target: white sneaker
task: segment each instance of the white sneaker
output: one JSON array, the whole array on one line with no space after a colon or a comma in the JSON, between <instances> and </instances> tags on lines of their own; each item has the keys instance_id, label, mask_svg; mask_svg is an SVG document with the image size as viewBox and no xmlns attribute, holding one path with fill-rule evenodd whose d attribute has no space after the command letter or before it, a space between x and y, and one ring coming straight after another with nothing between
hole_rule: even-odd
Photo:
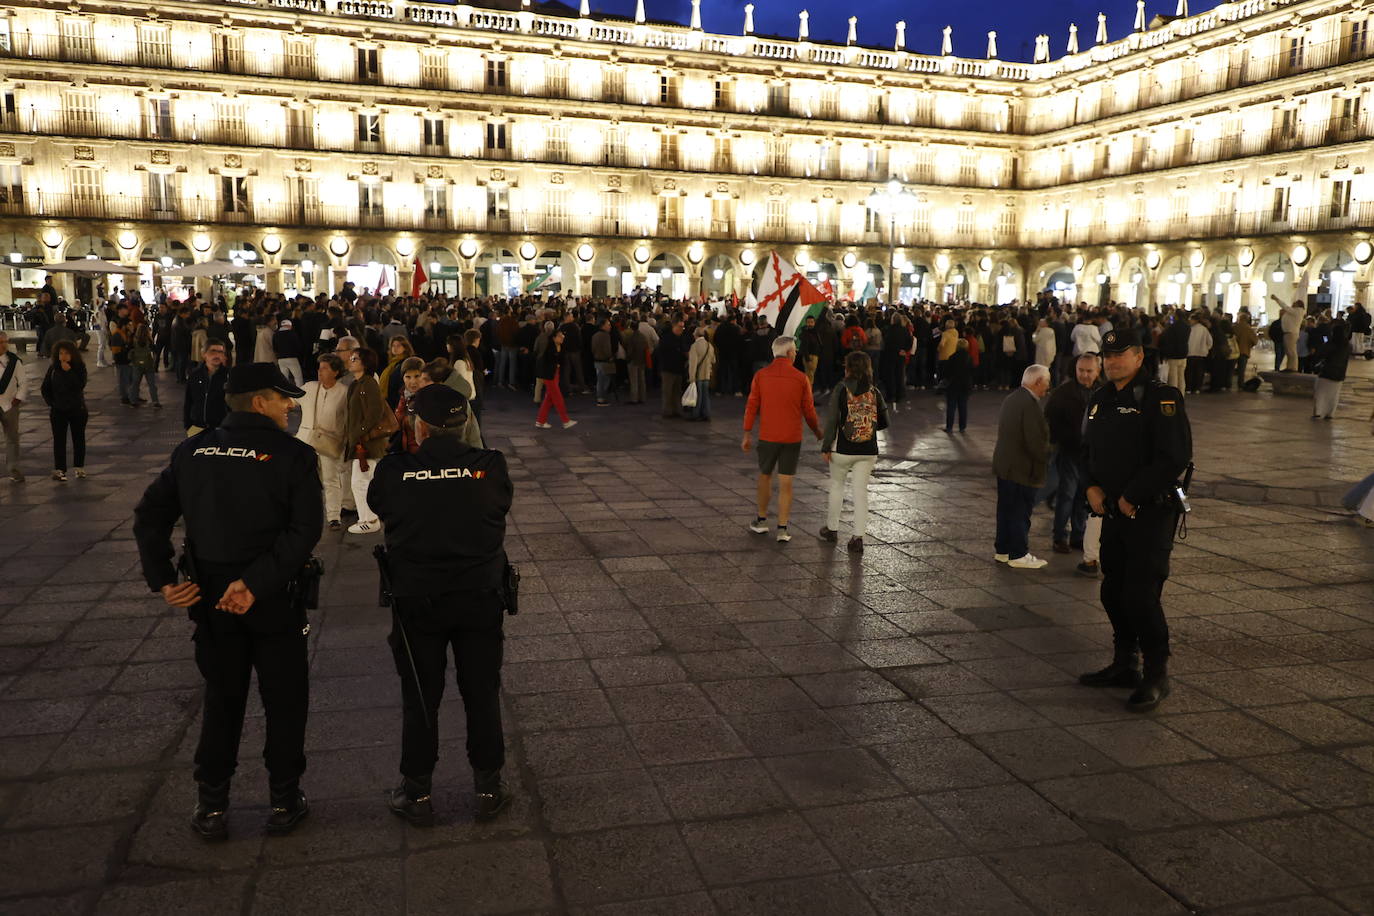
<instances>
[{"instance_id":1,"label":"white sneaker","mask_svg":"<svg viewBox=\"0 0 1374 916\"><path fill-rule=\"evenodd\" d=\"M766 520L763 521L755 521L748 526L751 532L759 534L768 534L769 528Z\"/></svg>"},{"instance_id":2,"label":"white sneaker","mask_svg":"<svg viewBox=\"0 0 1374 916\"><path fill-rule=\"evenodd\" d=\"M780 528L777 533L777 537L776 538L779 543L785 543L790 541L793 538L786 528Z\"/></svg>"},{"instance_id":3,"label":"white sneaker","mask_svg":"<svg viewBox=\"0 0 1374 916\"><path fill-rule=\"evenodd\" d=\"M564 429L569 429L577 425L579 421L574 419L570 419L562 424Z\"/></svg>"},{"instance_id":4,"label":"white sneaker","mask_svg":"<svg viewBox=\"0 0 1374 916\"><path fill-rule=\"evenodd\" d=\"M355 523L348 528L349 533L358 534L366 534L382 531L382 526L379 520L375 519L365 522L362 521Z\"/></svg>"},{"instance_id":5,"label":"white sneaker","mask_svg":"<svg viewBox=\"0 0 1374 916\"><path fill-rule=\"evenodd\" d=\"M538 428L545 429L552 429L552 424L545 422L541 423L541 422L536 421L534 425Z\"/></svg>"},{"instance_id":6,"label":"white sneaker","mask_svg":"<svg viewBox=\"0 0 1374 916\"><path fill-rule=\"evenodd\" d=\"M1008 561L1008 566L1012 568L1023 569L1040 569L1047 565L1049 561L1038 558L1032 554L1028 553L1020 557Z\"/></svg>"},{"instance_id":7,"label":"white sneaker","mask_svg":"<svg viewBox=\"0 0 1374 916\"><path fill-rule=\"evenodd\" d=\"M996 553L994 556L995 561L1001 563L1008 563L1010 558L1008 554L1002 553Z\"/></svg>"}]
</instances>

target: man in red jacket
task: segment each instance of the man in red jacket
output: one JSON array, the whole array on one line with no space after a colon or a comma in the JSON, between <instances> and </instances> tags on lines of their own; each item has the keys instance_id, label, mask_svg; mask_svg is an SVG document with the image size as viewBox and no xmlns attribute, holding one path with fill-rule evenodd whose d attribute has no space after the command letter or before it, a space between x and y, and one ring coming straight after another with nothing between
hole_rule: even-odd
<instances>
[{"instance_id":1,"label":"man in red jacket","mask_svg":"<svg viewBox=\"0 0 1374 916\"><path fill-rule=\"evenodd\" d=\"M773 362L754 374L744 416L743 451L750 452L752 431L756 415L760 421L758 450L759 474L757 494L758 515L749 528L753 533L764 534L768 533L767 516L774 472L779 478L778 524L777 539L780 543L790 541L787 525L792 501L792 482L797 468L803 435L802 426L803 418L819 441L822 433L815 407L811 384L805 374L795 368L796 344L792 337L779 337L772 342Z\"/></svg>"}]
</instances>

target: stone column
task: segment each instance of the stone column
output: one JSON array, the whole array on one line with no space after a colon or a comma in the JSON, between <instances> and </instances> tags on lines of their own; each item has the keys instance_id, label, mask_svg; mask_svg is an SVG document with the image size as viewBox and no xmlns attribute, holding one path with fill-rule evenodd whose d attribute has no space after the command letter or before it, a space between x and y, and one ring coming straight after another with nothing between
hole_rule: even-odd
<instances>
[{"instance_id":1,"label":"stone column","mask_svg":"<svg viewBox=\"0 0 1374 916\"><path fill-rule=\"evenodd\" d=\"M1353 283L1354 301L1364 305L1368 310L1374 303L1370 303L1369 296L1370 281L1366 280L1364 281L1357 281Z\"/></svg>"},{"instance_id":2,"label":"stone column","mask_svg":"<svg viewBox=\"0 0 1374 916\"><path fill-rule=\"evenodd\" d=\"M688 296L692 298L699 296L702 290L702 276L699 267L695 268L689 266L687 276Z\"/></svg>"},{"instance_id":3,"label":"stone column","mask_svg":"<svg viewBox=\"0 0 1374 916\"><path fill-rule=\"evenodd\" d=\"M279 293L283 291L283 270L281 266L276 266L268 269L264 277L265 285L268 292L275 293Z\"/></svg>"},{"instance_id":4,"label":"stone column","mask_svg":"<svg viewBox=\"0 0 1374 916\"><path fill-rule=\"evenodd\" d=\"M471 297L476 295L476 288L475 284L476 274L475 270L461 270L459 275L458 294L461 297Z\"/></svg>"},{"instance_id":5,"label":"stone column","mask_svg":"<svg viewBox=\"0 0 1374 916\"><path fill-rule=\"evenodd\" d=\"M589 273L579 273L577 276L577 288L579 297L590 297L592 294L592 288L593 276Z\"/></svg>"}]
</instances>

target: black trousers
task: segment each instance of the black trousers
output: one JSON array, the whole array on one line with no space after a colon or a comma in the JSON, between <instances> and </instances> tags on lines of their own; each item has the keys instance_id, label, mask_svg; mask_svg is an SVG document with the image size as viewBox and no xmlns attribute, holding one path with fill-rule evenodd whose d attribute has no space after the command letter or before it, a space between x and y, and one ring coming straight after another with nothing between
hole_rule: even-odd
<instances>
[{"instance_id":1,"label":"black trousers","mask_svg":"<svg viewBox=\"0 0 1374 916\"><path fill-rule=\"evenodd\" d=\"M1208 362L1208 357L1199 357L1189 356L1186 361L1185 374L1186 387L1188 392L1201 391Z\"/></svg>"},{"instance_id":2,"label":"black trousers","mask_svg":"<svg viewBox=\"0 0 1374 916\"><path fill-rule=\"evenodd\" d=\"M430 777L438 759L439 726L438 713L444 691L448 656L451 647L455 668L455 678L467 718L467 759L474 770L488 771L500 769L505 760L500 700L500 672L503 656L503 609L496 595L473 595L469 593L425 599L397 598L392 630L388 639L402 687L403 709L401 775L422 782ZM404 637L397 624L404 626Z\"/></svg>"},{"instance_id":3,"label":"black trousers","mask_svg":"<svg viewBox=\"0 0 1374 916\"><path fill-rule=\"evenodd\" d=\"M1103 519L1100 546L1100 563L1103 575L1100 596L1112 626L1114 642L1119 650L1141 651L1147 661L1162 659L1170 655L1168 627L1161 601L1162 589L1169 574L1169 561L1177 520L1177 512L1171 505L1140 506L1135 519L1114 514Z\"/></svg>"},{"instance_id":4,"label":"black trousers","mask_svg":"<svg viewBox=\"0 0 1374 916\"><path fill-rule=\"evenodd\" d=\"M210 603L196 608L201 620L195 632L195 660L206 682L202 728L195 758L195 780L214 785L228 780L235 772L251 675L255 670L266 719L266 738L263 754L271 786L289 786L299 779L307 766L304 749L308 702L308 672L307 639L298 626L269 634L254 632L239 617L212 608L228 583L209 579L201 586Z\"/></svg>"},{"instance_id":5,"label":"black trousers","mask_svg":"<svg viewBox=\"0 0 1374 916\"><path fill-rule=\"evenodd\" d=\"M53 437L54 469L64 471L68 470L66 446L69 429L73 445L73 459L75 468L83 468L85 464L86 450L85 432L88 419L88 411L84 408L77 410L64 410L50 408L50 421Z\"/></svg>"}]
</instances>

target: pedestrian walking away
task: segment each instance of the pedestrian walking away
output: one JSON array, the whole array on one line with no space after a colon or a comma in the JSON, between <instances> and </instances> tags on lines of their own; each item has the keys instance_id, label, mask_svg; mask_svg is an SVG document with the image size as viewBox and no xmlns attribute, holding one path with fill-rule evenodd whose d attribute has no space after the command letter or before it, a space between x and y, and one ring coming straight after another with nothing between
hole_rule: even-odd
<instances>
[{"instance_id":1,"label":"pedestrian walking away","mask_svg":"<svg viewBox=\"0 0 1374 916\"><path fill-rule=\"evenodd\" d=\"M1167 670L1170 648L1168 627L1161 600L1181 506L1176 490L1191 459L1192 441L1182 393L1142 373L1144 358L1139 339L1130 331L1112 331L1103 340L1104 370L1108 383L1099 388L1090 402L1084 428L1086 495L1093 512L1103 517L1100 544L1101 600L1112 627L1114 652L1111 664L1078 680L1088 687L1135 687L1126 705L1135 712L1153 710L1169 693ZM1143 677L1137 659L1142 655L1144 662Z\"/></svg>"},{"instance_id":2,"label":"pedestrian walking away","mask_svg":"<svg viewBox=\"0 0 1374 916\"><path fill-rule=\"evenodd\" d=\"M819 440L822 436L811 386L805 375L793 366L797 353L794 338L776 337L771 346L773 362L754 374L743 420L742 451L749 452L752 447L752 432L755 420L759 420L757 507L757 516L749 528L753 533L765 534L769 531L767 519L774 475L778 476L778 514L777 540L784 543L792 539L788 529L793 492L793 479L799 462L803 420Z\"/></svg>"},{"instance_id":3,"label":"pedestrian walking away","mask_svg":"<svg viewBox=\"0 0 1374 916\"><path fill-rule=\"evenodd\" d=\"M66 481L68 431L70 431L73 448L74 475L78 478L85 478L86 440L85 434L88 414L84 393L87 382L87 370L76 344L69 340L62 340L53 345L52 362L41 384L41 395L48 406L53 439L54 469L51 475L55 481Z\"/></svg>"},{"instance_id":4,"label":"pedestrian walking away","mask_svg":"<svg viewBox=\"0 0 1374 916\"><path fill-rule=\"evenodd\" d=\"M506 518L512 505L513 488L502 452L470 447L461 440L468 413L467 399L445 385L429 385L413 395L418 451L388 455L379 463L367 495L385 525L386 549L378 558L394 617L389 642L402 690L401 782L389 795L390 810L416 826L433 826L432 779L439 752L439 715L449 651L454 655L455 678L465 711L467 757L472 770L477 820L491 820L507 805L510 797L500 777L505 758L499 689L503 650L503 615L515 611L504 544Z\"/></svg>"},{"instance_id":5,"label":"pedestrian walking away","mask_svg":"<svg viewBox=\"0 0 1374 916\"><path fill-rule=\"evenodd\" d=\"M252 673L256 673L267 725L264 756L269 778L267 832L292 832L309 811L299 782L306 766L304 746L308 701L307 624L304 605L312 587L307 569L324 520L315 451L286 433L288 415L301 393L270 363L235 366L226 383L230 413L221 426L185 440L174 450L169 464L149 486L135 510L134 532L146 583L172 607L185 608L194 625L195 661L205 682L201 731L194 759L197 800L191 827L206 840L224 839L228 833L226 818ZM173 563L172 529L182 517L186 523L181 577Z\"/></svg>"},{"instance_id":6,"label":"pedestrian walking away","mask_svg":"<svg viewBox=\"0 0 1374 916\"><path fill-rule=\"evenodd\" d=\"M844 379L834 388L827 411L821 449L823 458L830 466L827 525L820 532L823 540L835 542L838 538L846 478L852 478L853 510L853 533L847 545L849 552L862 553L868 518L868 484L878 457L878 433L888 427L888 406L874 382L871 358L864 351L852 351L846 355Z\"/></svg>"}]
</instances>

